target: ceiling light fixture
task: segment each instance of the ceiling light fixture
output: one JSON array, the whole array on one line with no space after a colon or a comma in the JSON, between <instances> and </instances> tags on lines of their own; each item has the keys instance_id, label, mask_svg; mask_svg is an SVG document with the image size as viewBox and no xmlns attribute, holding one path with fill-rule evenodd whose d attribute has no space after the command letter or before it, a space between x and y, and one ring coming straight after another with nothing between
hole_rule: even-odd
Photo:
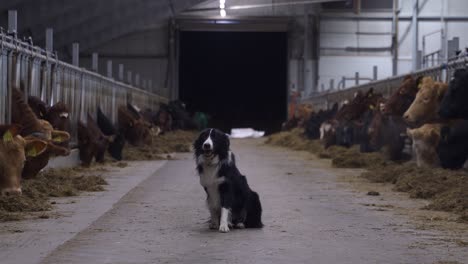
<instances>
[{"instance_id":1,"label":"ceiling light fixture","mask_svg":"<svg viewBox=\"0 0 468 264\"><path fill-rule=\"evenodd\" d=\"M220 14L220 16L224 18L226 15L226 11L225 9L226 5L225 7L226 0L219 0Z\"/></svg>"},{"instance_id":2,"label":"ceiling light fixture","mask_svg":"<svg viewBox=\"0 0 468 264\"><path fill-rule=\"evenodd\" d=\"M220 12L221 17L223 17L223 19L226 15L226 10L225 9L221 9Z\"/></svg>"}]
</instances>

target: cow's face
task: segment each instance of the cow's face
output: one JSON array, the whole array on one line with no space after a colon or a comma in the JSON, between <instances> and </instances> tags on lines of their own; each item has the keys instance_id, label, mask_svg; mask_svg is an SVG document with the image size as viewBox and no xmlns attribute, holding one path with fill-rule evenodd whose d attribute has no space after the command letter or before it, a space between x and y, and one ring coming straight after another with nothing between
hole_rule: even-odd
<instances>
[{"instance_id":1,"label":"cow's face","mask_svg":"<svg viewBox=\"0 0 468 264\"><path fill-rule=\"evenodd\" d=\"M439 103L443 96L448 85L438 82L434 82L431 77L425 77L422 82L419 86L419 90L417 94L415 99L403 116L406 122L411 123L423 123L432 119L437 118L437 114L439 107Z\"/></svg>"},{"instance_id":2,"label":"cow's face","mask_svg":"<svg viewBox=\"0 0 468 264\"><path fill-rule=\"evenodd\" d=\"M466 99L468 96L468 70L464 69L460 69L455 72L454 77L449 83L449 87L442 101L440 106L439 115L444 118L468 118L468 104L466 103Z\"/></svg>"},{"instance_id":3,"label":"cow's face","mask_svg":"<svg viewBox=\"0 0 468 264\"><path fill-rule=\"evenodd\" d=\"M20 181L25 162L27 157L34 157L43 153L46 148L46 142L39 140L27 140L16 134L20 132L15 130L14 126L10 126L7 130L2 129L2 137L0 141L0 165L1 169L0 176L0 189L1 195L6 195L21 194L21 188Z\"/></svg>"},{"instance_id":4,"label":"cow's face","mask_svg":"<svg viewBox=\"0 0 468 264\"><path fill-rule=\"evenodd\" d=\"M389 115L402 115L406 111L413 101L415 97L418 90L417 87L417 82L411 76L407 76L399 88L389 99L384 108L382 113Z\"/></svg>"},{"instance_id":5,"label":"cow's face","mask_svg":"<svg viewBox=\"0 0 468 264\"><path fill-rule=\"evenodd\" d=\"M120 161L121 159L122 161L122 151L124 147L125 143L125 139L123 135L121 134L117 134L114 139L110 144L108 149L111 156L115 159Z\"/></svg>"}]
</instances>

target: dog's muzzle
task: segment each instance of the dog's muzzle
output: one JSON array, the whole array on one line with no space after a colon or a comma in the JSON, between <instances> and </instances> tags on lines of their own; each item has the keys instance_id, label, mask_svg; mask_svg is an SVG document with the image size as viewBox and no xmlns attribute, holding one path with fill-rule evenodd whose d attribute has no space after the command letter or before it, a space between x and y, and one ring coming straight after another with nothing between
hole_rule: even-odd
<instances>
[{"instance_id":1,"label":"dog's muzzle","mask_svg":"<svg viewBox=\"0 0 468 264\"><path fill-rule=\"evenodd\" d=\"M209 144L204 144L202 147L203 152L205 156L210 157L208 156L212 156L213 152L212 146Z\"/></svg>"}]
</instances>

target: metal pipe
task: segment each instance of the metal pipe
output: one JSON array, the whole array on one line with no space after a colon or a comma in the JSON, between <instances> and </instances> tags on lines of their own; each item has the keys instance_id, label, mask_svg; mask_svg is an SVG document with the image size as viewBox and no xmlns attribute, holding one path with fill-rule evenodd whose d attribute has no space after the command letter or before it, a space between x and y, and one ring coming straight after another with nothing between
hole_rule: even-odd
<instances>
[{"instance_id":1,"label":"metal pipe","mask_svg":"<svg viewBox=\"0 0 468 264\"><path fill-rule=\"evenodd\" d=\"M392 39L392 76L396 76L398 72L398 67L399 47L398 36L399 32L398 28L399 28L398 18L399 14L399 0L393 0L393 18Z\"/></svg>"},{"instance_id":2,"label":"metal pipe","mask_svg":"<svg viewBox=\"0 0 468 264\"><path fill-rule=\"evenodd\" d=\"M413 36L412 47L412 70L415 71L419 69L418 56L418 13L419 1L417 0L413 0L413 6L412 27L412 32Z\"/></svg>"}]
</instances>

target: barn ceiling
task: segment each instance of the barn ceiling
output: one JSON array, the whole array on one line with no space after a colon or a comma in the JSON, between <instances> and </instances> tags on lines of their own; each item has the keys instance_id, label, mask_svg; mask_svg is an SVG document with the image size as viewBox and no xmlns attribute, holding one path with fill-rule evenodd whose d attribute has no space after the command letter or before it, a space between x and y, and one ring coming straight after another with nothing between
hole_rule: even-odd
<instances>
[{"instance_id":1,"label":"barn ceiling","mask_svg":"<svg viewBox=\"0 0 468 264\"><path fill-rule=\"evenodd\" d=\"M88 52L111 41L133 33L164 27L168 24L168 18L184 16L207 17L219 17L219 0L71 0L7 0L0 2L0 27L7 28L8 10L18 10L18 36L23 37L32 36L33 40L36 45L44 46L46 28L50 27L54 29L54 49L60 52L70 53L71 42L79 42L81 52ZM314 8L317 3L341 0L226 0L226 9L229 16L287 16L300 15L304 13L304 8Z\"/></svg>"},{"instance_id":2,"label":"barn ceiling","mask_svg":"<svg viewBox=\"0 0 468 264\"><path fill-rule=\"evenodd\" d=\"M8 10L18 10L18 33L19 37L32 36L35 44L44 45L46 28L50 27L54 29L54 48L60 50L76 41L80 43L80 50L86 51L109 41L131 33L167 25L168 19L197 4L204 0L9 0L0 2L0 26L6 28L8 19Z\"/></svg>"}]
</instances>

